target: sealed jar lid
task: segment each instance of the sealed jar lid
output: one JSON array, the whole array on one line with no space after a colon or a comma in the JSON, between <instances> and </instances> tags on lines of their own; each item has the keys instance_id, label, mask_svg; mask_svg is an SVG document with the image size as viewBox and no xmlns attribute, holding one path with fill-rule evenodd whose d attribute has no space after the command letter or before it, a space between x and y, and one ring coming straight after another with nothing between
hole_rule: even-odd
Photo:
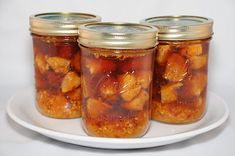
<instances>
[{"instance_id":1,"label":"sealed jar lid","mask_svg":"<svg viewBox=\"0 0 235 156\"><path fill-rule=\"evenodd\" d=\"M202 17L196 16L160 16L156 17L148 18L140 21L142 22L140 23L149 24L155 26L159 28L159 40L190 40L201 39L210 38L213 34L213 30L212 28L213 24L213 20L209 18Z\"/></svg>"},{"instance_id":2,"label":"sealed jar lid","mask_svg":"<svg viewBox=\"0 0 235 156\"><path fill-rule=\"evenodd\" d=\"M99 16L90 14L82 13L75 13L73 12L69 13L59 12L56 12L52 13L46 13L38 14L30 16L30 31L33 33L42 35L46 35L65 36L74 36L78 35L78 26L82 24L88 23L92 23L101 21L101 19Z\"/></svg>"},{"instance_id":3,"label":"sealed jar lid","mask_svg":"<svg viewBox=\"0 0 235 156\"><path fill-rule=\"evenodd\" d=\"M79 35L78 42L83 45L89 47L105 48L110 49L145 49L149 48L154 47L156 46L158 42L157 37L158 39L157 33L158 29L152 26L143 24L131 23L118 23L104 22L100 22L98 23L86 24L79 26Z\"/></svg>"}]
</instances>

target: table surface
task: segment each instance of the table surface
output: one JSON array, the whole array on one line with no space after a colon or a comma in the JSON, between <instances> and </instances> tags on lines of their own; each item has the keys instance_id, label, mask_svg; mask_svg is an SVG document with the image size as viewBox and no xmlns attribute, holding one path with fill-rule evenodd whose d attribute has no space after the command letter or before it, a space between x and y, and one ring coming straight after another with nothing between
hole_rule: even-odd
<instances>
[{"instance_id":1,"label":"table surface","mask_svg":"<svg viewBox=\"0 0 235 156\"><path fill-rule=\"evenodd\" d=\"M79 146L61 142L51 139L22 127L10 119L6 113L5 108L7 101L12 95L25 87L7 86L1 86L0 89L1 92L0 97L0 131L1 129L0 137L0 156L11 156L19 154L26 156L30 155L39 156L44 155L42 154L61 156L66 154L71 156L80 154L85 155L108 155L112 154L121 155L136 155L134 156L143 155L158 155L165 156L172 155L177 156L188 155L192 155L194 152L198 155L208 155L219 156L223 155L228 156L235 156L235 148L232 147L235 145L235 118L233 114L235 113L235 107L233 103L232 103L235 99L234 92L235 94L235 87L224 86L214 91L216 93L224 99L228 105L230 110L230 115L228 120L223 125L216 129L204 134L200 135L188 140L181 142L169 145L158 147L146 149L130 150L109 150L97 149Z\"/></svg>"}]
</instances>

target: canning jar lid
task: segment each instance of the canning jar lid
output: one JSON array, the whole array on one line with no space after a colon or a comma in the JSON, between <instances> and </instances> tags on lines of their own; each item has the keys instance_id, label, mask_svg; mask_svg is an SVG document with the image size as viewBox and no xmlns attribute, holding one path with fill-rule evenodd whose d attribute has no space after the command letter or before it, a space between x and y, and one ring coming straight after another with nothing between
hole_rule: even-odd
<instances>
[{"instance_id":1,"label":"canning jar lid","mask_svg":"<svg viewBox=\"0 0 235 156\"><path fill-rule=\"evenodd\" d=\"M100 17L96 15L83 13L69 12L52 12L50 13L43 13L30 16L30 31L33 33L41 35L46 35L65 36L77 36L78 34L78 26L82 24L88 23L92 23L101 21Z\"/></svg>"},{"instance_id":2,"label":"canning jar lid","mask_svg":"<svg viewBox=\"0 0 235 156\"><path fill-rule=\"evenodd\" d=\"M148 24L155 26L159 29L159 40L190 40L201 39L210 38L213 34L213 28L212 30L213 24L213 20L209 18L197 16L192 16L184 15L182 16L161 16L153 17L141 20L140 24L141 23Z\"/></svg>"},{"instance_id":3,"label":"canning jar lid","mask_svg":"<svg viewBox=\"0 0 235 156\"><path fill-rule=\"evenodd\" d=\"M154 47L156 46L158 42L157 38L158 38L157 34L158 30L156 27L148 25L135 23L122 23L102 22L98 22L100 23L95 23L80 25L79 28L79 35L78 42L83 45L89 47L105 48L110 49L145 49L149 48Z\"/></svg>"}]
</instances>

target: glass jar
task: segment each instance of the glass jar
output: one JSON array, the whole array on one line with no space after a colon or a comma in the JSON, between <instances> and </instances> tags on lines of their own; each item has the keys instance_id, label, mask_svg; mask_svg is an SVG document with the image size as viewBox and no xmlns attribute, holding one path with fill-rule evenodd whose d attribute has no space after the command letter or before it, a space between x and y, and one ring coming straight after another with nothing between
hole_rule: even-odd
<instances>
[{"instance_id":1,"label":"glass jar","mask_svg":"<svg viewBox=\"0 0 235 156\"><path fill-rule=\"evenodd\" d=\"M80 13L46 13L42 14L32 15L30 18L30 29L33 40L34 59L35 77L36 99L37 109L44 115L56 118L73 118L81 116L81 98L80 91L81 93L80 82L81 84L80 75L80 49L77 44L78 34L78 25L88 23L100 21L100 17L95 15Z\"/></svg>"},{"instance_id":2,"label":"glass jar","mask_svg":"<svg viewBox=\"0 0 235 156\"><path fill-rule=\"evenodd\" d=\"M83 126L88 135L103 137L126 138L139 137L145 134L149 126L151 117L150 112L151 94L152 88L153 62L155 47L157 44L157 29L151 26L139 24L127 23L97 23L93 24L87 24L79 27L79 33L80 35L78 41L80 44L82 61L81 59L81 71L82 76L81 80L82 90L82 114Z\"/></svg>"},{"instance_id":3,"label":"glass jar","mask_svg":"<svg viewBox=\"0 0 235 156\"><path fill-rule=\"evenodd\" d=\"M147 23L159 28L159 43L155 59L155 64L153 88L152 118L155 120L170 123L175 123L179 124L184 123L190 123L201 119L205 113L206 109L207 76L209 43L213 33L212 28L213 22L211 19L197 16L161 16L159 17L155 17L142 20L141 23Z\"/></svg>"}]
</instances>

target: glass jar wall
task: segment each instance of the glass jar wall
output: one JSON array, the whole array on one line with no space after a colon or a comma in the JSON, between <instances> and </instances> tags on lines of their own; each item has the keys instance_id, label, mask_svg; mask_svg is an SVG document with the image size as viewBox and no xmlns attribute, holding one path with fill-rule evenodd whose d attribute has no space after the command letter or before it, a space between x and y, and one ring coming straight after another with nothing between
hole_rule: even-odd
<instances>
[{"instance_id":1,"label":"glass jar wall","mask_svg":"<svg viewBox=\"0 0 235 156\"><path fill-rule=\"evenodd\" d=\"M153 88L152 118L153 119L159 121L170 123L175 123L179 124L184 123L190 123L201 119L205 113L206 109L206 101L208 64L209 44L212 34L212 27L213 21L207 18L194 16L162 16L158 17L154 17L142 20L141 23L147 23L155 26L159 28L159 43L155 57Z\"/></svg>"},{"instance_id":2,"label":"glass jar wall","mask_svg":"<svg viewBox=\"0 0 235 156\"><path fill-rule=\"evenodd\" d=\"M153 86L152 118L156 120L165 122L174 123L188 123L199 120L204 114L206 109L206 94L208 62L208 53L209 39L203 39L205 40L183 41L159 41L159 45L157 51L155 59L155 70Z\"/></svg>"},{"instance_id":3,"label":"glass jar wall","mask_svg":"<svg viewBox=\"0 0 235 156\"><path fill-rule=\"evenodd\" d=\"M82 77L81 81L82 87L82 116L84 129L89 135L103 137L127 138L134 137L139 137L145 134L149 126L151 116L150 109L152 90L153 63L155 48L157 41L156 37L157 31L153 27L139 24L121 23L99 23L95 24L88 24L79 28L80 35L79 39L81 50L81 57L83 58L81 64ZM145 45L146 41L153 40ZM85 36L91 37L86 40ZM132 40L128 39L132 36Z\"/></svg>"},{"instance_id":4,"label":"glass jar wall","mask_svg":"<svg viewBox=\"0 0 235 156\"><path fill-rule=\"evenodd\" d=\"M81 116L81 92L80 56L80 49L77 43L78 35L77 27L81 24L100 21L100 17L94 15L79 13L47 13L43 14L38 14L30 17L30 22L33 41L34 58L35 78L36 104L39 111L44 115L56 118L73 118Z\"/></svg>"}]
</instances>

